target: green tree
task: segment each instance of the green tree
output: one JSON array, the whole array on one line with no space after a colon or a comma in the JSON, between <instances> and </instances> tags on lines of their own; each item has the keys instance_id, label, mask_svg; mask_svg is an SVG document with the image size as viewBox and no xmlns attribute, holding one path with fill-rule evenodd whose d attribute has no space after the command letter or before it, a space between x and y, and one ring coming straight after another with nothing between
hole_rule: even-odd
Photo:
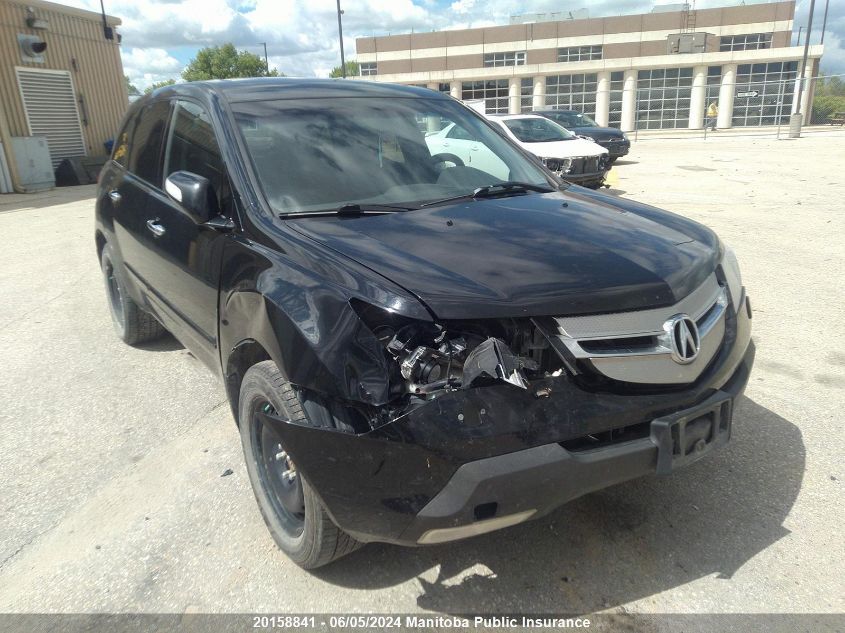
<instances>
[{"instance_id":1,"label":"green tree","mask_svg":"<svg viewBox=\"0 0 845 633\"><path fill-rule=\"evenodd\" d=\"M153 83L144 90L144 94L149 94L155 90L164 87L172 85L176 83L175 79L170 78L165 80Z\"/></svg>"},{"instance_id":2,"label":"green tree","mask_svg":"<svg viewBox=\"0 0 845 633\"><path fill-rule=\"evenodd\" d=\"M360 71L358 62L354 60L345 61L346 73L347 77L354 77L358 76ZM342 77L342 67L339 65L334 67L330 73L329 77L334 78Z\"/></svg>"},{"instance_id":3,"label":"green tree","mask_svg":"<svg viewBox=\"0 0 845 633\"><path fill-rule=\"evenodd\" d=\"M194 59L192 59L182 73L182 78L186 81L197 81L246 77L253 77L280 76L277 70L268 70L262 57L246 51L238 51L231 42L220 46L208 47L200 50Z\"/></svg>"},{"instance_id":4,"label":"green tree","mask_svg":"<svg viewBox=\"0 0 845 633\"><path fill-rule=\"evenodd\" d=\"M845 112L845 83L839 76L827 77L820 75L815 81L815 87L811 118L811 124L826 124L835 114Z\"/></svg>"},{"instance_id":5,"label":"green tree","mask_svg":"<svg viewBox=\"0 0 845 633\"><path fill-rule=\"evenodd\" d=\"M132 96L139 95L140 93L136 86L131 83L129 77L124 75L125 84L126 86L128 95Z\"/></svg>"}]
</instances>

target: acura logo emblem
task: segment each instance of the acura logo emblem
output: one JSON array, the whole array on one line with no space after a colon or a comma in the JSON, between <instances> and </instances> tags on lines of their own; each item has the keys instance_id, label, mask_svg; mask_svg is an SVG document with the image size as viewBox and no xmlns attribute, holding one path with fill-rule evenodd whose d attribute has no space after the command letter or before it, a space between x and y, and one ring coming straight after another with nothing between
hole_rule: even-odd
<instances>
[{"instance_id":1,"label":"acura logo emblem","mask_svg":"<svg viewBox=\"0 0 845 633\"><path fill-rule=\"evenodd\" d=\"M683 364L687 364L693 362L698 355L700 348L700 339L698 329L691 317L685 314L679 314L670 318L663 327L670 336L672 358L678 363Z\"/></svg>"}]
</instances>

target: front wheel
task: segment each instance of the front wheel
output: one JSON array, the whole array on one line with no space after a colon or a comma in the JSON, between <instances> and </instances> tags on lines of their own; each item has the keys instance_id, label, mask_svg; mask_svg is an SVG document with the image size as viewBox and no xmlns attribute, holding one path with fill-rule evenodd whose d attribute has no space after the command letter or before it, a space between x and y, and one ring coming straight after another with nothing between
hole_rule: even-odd
<instances>
[{"instance_id":1,"label":"front wheel","mask_svg":"<svg viewBox=\"0 0 845 633\"><path fill-rule=\"evenodd\" d=\"M310 425L297 394L272 361L264 361L250 368L245 375L240 389L239 412L239 427L248 473L258 505L268 529L279 547L297 564L306 569L318 568L359 548L360 543L334 525L318 497L296 466L293 456L287 453L281 438L269 424L264 424L257 414L266 413L299 424Z\"/></svg>"}]
</instances>

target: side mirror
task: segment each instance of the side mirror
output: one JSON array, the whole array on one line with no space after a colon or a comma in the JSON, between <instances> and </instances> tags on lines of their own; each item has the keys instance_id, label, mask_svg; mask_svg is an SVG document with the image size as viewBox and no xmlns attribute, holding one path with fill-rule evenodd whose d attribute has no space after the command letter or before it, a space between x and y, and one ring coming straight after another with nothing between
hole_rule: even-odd
<instances>
[{"instance_id":1,"label":"side mirror","mask_svg":"<svg viewBox=\"0 0 845 633\"><path fill-rule=\"evenodd\" d=\"M194 222L198 224L203 224L220 215L216 196L209 180L206 178L191 172L183 171L177 171L168 176L165 182L165 191L170 197L181 205Z\"/></svg>"}]
</instances>

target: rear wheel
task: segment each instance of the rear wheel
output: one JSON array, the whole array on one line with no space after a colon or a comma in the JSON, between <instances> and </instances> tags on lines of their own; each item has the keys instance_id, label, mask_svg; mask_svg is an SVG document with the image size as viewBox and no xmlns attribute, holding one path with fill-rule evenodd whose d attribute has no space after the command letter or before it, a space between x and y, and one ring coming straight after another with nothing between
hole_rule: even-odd
<instances>
[{"instance_id":1,"label":"rear wheel","mask_svg":"<svg viewBox=\"0 0 845 633\"><path fill-rule=\"evenodd\" d=\"M265 522L278 546L297 564L307 569L320 567L357 549L361 545L333 523L315 492L297 468L294 459L286 450L281 438L270 424L264 424L257 414L266 413L299 424L310 425L297 393L272 361L263 361L246 371L241 387L239 405L239 425L247 469L258 504Z\"/></svg>"},{"instance_id":2,"label":"rear wheel","mask_svg":"<svg viewBox=\"0 0 845 633\"><path fill-rule=\"evenodd\" d=\"M122 272L116 262L110 245L106 242L101 255L101 267L104 278L111 317L117 334L126 343L132 345L157 339L166 333L166 329L150 314L139 307L137 303L127 294Z\"/></svg>"}]
</instances>

